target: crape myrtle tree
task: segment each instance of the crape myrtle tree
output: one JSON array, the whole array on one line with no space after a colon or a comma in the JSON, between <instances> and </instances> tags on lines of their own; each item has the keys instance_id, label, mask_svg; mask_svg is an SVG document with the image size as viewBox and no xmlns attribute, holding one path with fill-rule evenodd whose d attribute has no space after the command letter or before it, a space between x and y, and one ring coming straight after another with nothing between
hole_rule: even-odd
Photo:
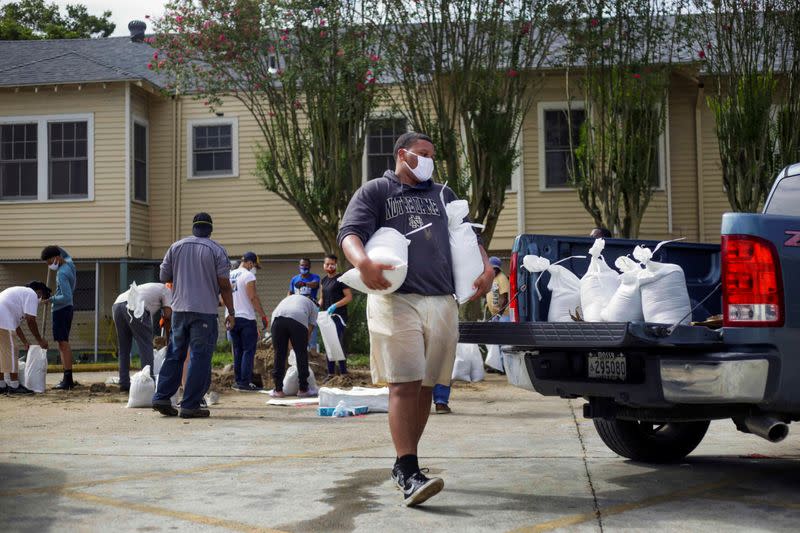
<instances>
[{"instance_id":1,"label":"crape myrtle tree","mask_svg":"<svg viewBox=\"0 0 800 533\"><path fill-rule=\"evenodd\" d=\"M326 251L338 250L336 238L341 217L354 191L361 185L366 122L379 100L381 67L381 41L386 35L377 2L370 0L347 1L263 0L173 0L167 4L165 16L157 21L151 68L165 71L174 78L177 91L189 93L202 100L213 110L223 105L224 100L237 99L252 114L261 132L257 152L257 173L265 188L292 205Z\"/></svg>"},{"instance_id":2,"label":"crape myrtle tree","mask_svg":"<svg viewBox=\"0 0 800 533\"><path fill-rule=\"evenodd\" d=\"M21 1L4 2L0 9L0 40L68 39L98 37L108 37L114 32L115 24L110 21L111 11L105 11L98 16L89 14L87 7L82 4L67 4L64 10L67 14L62 14L60 7L55 2L47 3L43 0L19 0Z\"/></svg>"},{"instance_id":3,"label":"crape myrtle tree","mask_svg":"<svg viewBox=\"0 0 800 533\"><path fill-rule=\"evenodd\" d=\"M575 187L581 202L597 226L610 228L621 237L634 238L638 236L642 220L659 180L659 139L665 128L670 73L680 31L676 20L683 8L681 1L663 0L578 0L574 5L566 32L568 57L567 80L567 96L571 108L581 101L585 107L583 125L574 124L573 113L567 114L572 134L569 139L575 155L567 161L571 185Z\"/></svg>"},{"instance_id":4,"label":"crape myrtle tree","mask_svg":"<svg viewBox=\"0 0 800 533\"><path fill-rule=\"evenodd\" d=\"M693 0L695 16L690 17L688 34L698 59L713 88L707 102L715 118L724 186L730 205L735 211L756 212L762 207L775 176L780 169L800 158L800 73L800 4L795 0Z\"/></svg>"},{"instance_id":5,"label":"crape myrtle tree","mask_svg":"<svg viewBox=\"0 0 800 533\"><path fill-rule=\"evenodd\" d=\"M387 47L388 69L396 84L390 93L395 109L406 117L411 128L429 134L436 145L437 181L449 183L459 197L468 198L472 220L485 226L482 235L485 246L489 247L519 155L517 145L525 116L529 111L542 77L532 72L555 58L551 49L558 32L557 26L569 2L518 0L386 0L386 8L396 28Z\"/></svg>"}]
</instances>

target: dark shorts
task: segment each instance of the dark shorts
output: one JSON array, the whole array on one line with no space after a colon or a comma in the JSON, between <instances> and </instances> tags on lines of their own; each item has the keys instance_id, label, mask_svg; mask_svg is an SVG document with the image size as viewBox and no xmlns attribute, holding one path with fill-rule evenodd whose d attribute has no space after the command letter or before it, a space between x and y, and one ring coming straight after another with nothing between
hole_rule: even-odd
<instances>
[{"instance_id":1,"label":"dark shorts","mask_svg":"<svg viewBox=\"0 0 800 533\"><path fill-rule=\"evenodd\" d=\"M73 305L52 311L52 321L53 337L55 341L68 341L73 318Z\"/></svg>"}]
</instances>

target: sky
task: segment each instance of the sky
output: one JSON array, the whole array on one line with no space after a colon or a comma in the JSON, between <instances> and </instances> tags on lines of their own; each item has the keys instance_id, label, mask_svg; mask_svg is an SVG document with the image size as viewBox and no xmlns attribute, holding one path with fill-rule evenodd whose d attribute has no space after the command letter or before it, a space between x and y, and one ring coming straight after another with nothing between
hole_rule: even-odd
<instances>
[{"instance_id":1,"label":"sky","mask_svg":"<svg viewBox=\"0 0 800 533\"><path fill-rule=\"evenodd\" d=\"M128 24L131 20L138 19L148 23L148 34L152 29L152 24L144 18L146 14L154 18L163 14L165 0L51 0L47 2L53 1L62 7L68 4L84 4L91 15L99 15L104 11L109 9L112 13L111 21L117 24L113 36L122 36L129 35ZM5 3L0 0L0 4Z\"/></svg>"}]
</instances>

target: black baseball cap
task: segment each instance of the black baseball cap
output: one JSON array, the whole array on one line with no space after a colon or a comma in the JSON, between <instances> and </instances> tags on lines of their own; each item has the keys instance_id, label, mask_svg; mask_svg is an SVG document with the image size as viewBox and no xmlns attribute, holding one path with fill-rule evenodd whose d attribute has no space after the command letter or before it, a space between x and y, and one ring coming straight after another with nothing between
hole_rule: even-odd
<instances>
[{"instance_id":1,"label":"black baseball cap","mask_svg":"<svg viewBox=\"0 0 800 533\"><path fill-rule=\"evenodd\" d=\"M193 221L192 234L198 237L208 237L211 233L213 229L213 222L211 216L207 213L201 212L194 215Z\"/></svg>"},{"instance_id":2,"label":"black baseball cap","mask_svg":"<svg viewBox=\"0 0 800 533\"><path fill-rule=\"evenodd\" d=\"M257 269L261 269L262 268L258 257L254 252L248 251L250 252L245 252L242 257L242 261L249 261L253 262Z\"/></svg>"}]
</instances>

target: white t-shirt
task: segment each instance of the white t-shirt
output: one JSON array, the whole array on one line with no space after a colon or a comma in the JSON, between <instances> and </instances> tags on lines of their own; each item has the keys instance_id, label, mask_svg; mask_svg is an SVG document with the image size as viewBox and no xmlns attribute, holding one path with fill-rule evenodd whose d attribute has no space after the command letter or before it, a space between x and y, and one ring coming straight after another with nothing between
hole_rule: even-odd
<instances>
[{"instance_id":1,"label":"white t-shirt","mask_svg":"<svg viewBox=\"0 0 800 533\"><path fill-rule=\"evenodd\" d=\"M34 290L27 287L16 286L5 289L0 294L0 329L12 331L17 329L26 315L37 316L38 302L38 297Z\"/></svg>"},{"instance_id":2,"label":"white t-shirt","mask_svg":"<svg viewBox=\"0 0 800 533\"><path fill-rule=\"evenodd\" d=\"M248 296L246 287L248 283L256 280L256 276L247 269L241 267L230 272L230 280L232 288L234 309L236 317L251 320L256 320L256 314L252 302Z\"/></svg>"},{"instance_id":3,"label":"white t-shirt","mask_svg":"<svg viewBox=\"0 0 800 533\"><path fill-rule=\"evenodd\" d=\"M145 309L152 315L163 307L171 307L172 303L172 293L171 289L167 288L165 284L153 282L155 283L145 283L137 286L137 293L141 296L145 303ZM130 289L118 296L114 303L124 303L128 301Z\"/></svg>"}]
</instances>

